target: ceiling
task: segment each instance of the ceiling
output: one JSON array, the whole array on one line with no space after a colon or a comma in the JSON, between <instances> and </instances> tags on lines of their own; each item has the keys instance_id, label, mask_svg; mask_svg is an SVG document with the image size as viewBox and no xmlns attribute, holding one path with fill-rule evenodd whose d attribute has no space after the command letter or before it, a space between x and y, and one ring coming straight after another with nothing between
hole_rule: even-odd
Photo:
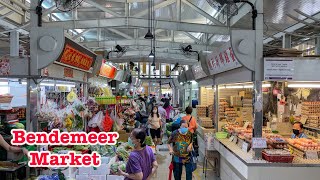
<instances>
[{"instance_id":1,"label":"ceiling","mask_svg":"<svg viewBox=\"0 0 320 180\"><path fill-rule=\"evenodd\" d=\"M128 47L128 52L118 59L115 54L111 54L111 58L115 61L148 61L147 55L149 55L151 42L143 38L148 30L148 0L84 0L81 5L75 11L64 13L56 9L54 0L44 0L43 7L44 7L43 26L48 27L60 26L66 30L66 35L83 45L95 51L109 51L114 49L117 44ZM194 50L198 51L205 50L209 50L219 46L229 39L226 21L225 9L210 6L206 0L154 0L156 35L156 56L158 61L185 64L192 64L197 61L197 55L194 54L186 56L180 49L181 44L185 46L191 44ZM264 0L264 44L268 47L281 47L283 34L288 33L292 34L292 44L297 45L311 40L315 37L319 36L319 25L315 20L307 19L305 15L315 17L320 20L320 0ZM30 6L27 0L25 5L21 0L11 0L12 4L7 0L0 0L0 43L3 42L9 42L8 33L1 33L25 25L30 16L28 12ZM238 4L238 14L231 18L232 28L251 29L251 11L248 5ZM0 46L0 54L8 53L8 44ZM27 28L18 29L24 36L28 36ZM300 20L306 20L307 24L297 22ZM27 40L23 38L22 44L27 44ZM257 0L249 0L254 3ZM306 14L303 16L299 11ZM25 12L26 16L20 13Z\"/></svg>"}]
</instances>

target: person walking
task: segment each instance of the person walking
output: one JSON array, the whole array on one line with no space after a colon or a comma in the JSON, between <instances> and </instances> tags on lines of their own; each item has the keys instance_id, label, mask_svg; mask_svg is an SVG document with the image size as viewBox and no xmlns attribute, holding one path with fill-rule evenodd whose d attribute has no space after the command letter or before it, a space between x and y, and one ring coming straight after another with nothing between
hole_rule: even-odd
<instances>
[{"instance_id":1,"label":"person walking","mask_svg":"<svg viewBox=\"0 0 320 180\"><path fill-rule=\"evenodd\" d=\"M173 108L170 104L170 99L165 99L164 106L163 107L166 111L166 121L169 122L170 122L170 114L172 110L173 112Z\"/></svg>"},{"instance_id":2,"label":"person walking","mask_svg":"<svg viewBox=\"0 0 320 180\"><path fill-rule=\"evenodd\" d=\"M120 168L118 169L119 175L124 176L126 180L151 180L151 179L155 173L158 167L158 164L151 148L145 144L146 134L144 130L142 129L134 129L130 135L129 142L130 145L131 143L134 147L134 150L130 153L126 167L126 172L123 172Z\"/></svg>"},{"instance_id":3,"label":"person walking","mask_svg":"<svg viewBox=\"0 0 320 180\"><path fill-rule=\"evenodd\" d=\"M188 129L188 125L187 121L181 119L180 124L180 128L172 133L168 141L168 146L167 144L170 154L173 156L172 160L174 168L173 169L175 180L181 180L183 166L185 166L186 176L186 180L192 180L192 166L191 157L190 153L191 153L193 147L192 142L192 134ZM172 146L171 144L173 144L173 148Z\"/></svg>"},{"instance_id":4,"label":"person walking","mask_svg":"<svg viewBox=\"0 0 320 180\"><path fill-rule=\"evenodd\" d=\"M164 103L162 102L160 102L158 107L158 111L161 119L162 125L161 132L160 143L161 141L160 145L164 144L162 142L163 136L165 132L166 128L166 121L167 113L165 109L163 107Z\"/></svg>"},{"instance_id":5,"label":"person walking","mask_svg":"<svg viewBox=\"0 0 320 180\"><path fill-rule=\"evenodd\" d=\"M156 106L155 106L152 111L149 117L148 124L149 122L150 129L150 133L152 138L155 145L156 147L159 143L160 145L161 130L161 126L162 124L160 116L158 111L158 107Z\"/></svg>"},{"instance_id":6,"label":"person walking","mask_svg":"<svg viewBox=\"0 0 320 180\"><path fill-rule=\"evenodd\" d=\"M182 117L182 121L183 120L187 121L188 125L188 128L191 133L194 133L197 129L197 123L195 118L191 115L193 111L192 107L188 106L185 110L186 114L186 116Z\"/></svg>"}]
</instances>

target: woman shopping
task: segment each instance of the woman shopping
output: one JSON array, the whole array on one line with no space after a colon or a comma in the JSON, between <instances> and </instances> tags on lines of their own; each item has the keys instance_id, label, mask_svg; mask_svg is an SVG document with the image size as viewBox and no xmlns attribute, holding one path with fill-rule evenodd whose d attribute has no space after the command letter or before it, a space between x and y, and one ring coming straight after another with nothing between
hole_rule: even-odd
<instances>
[{"instance_id":1,"label":"woman shopping","mask_svg":"<svg viewBox=\"0 0 320 180\"><path fill-rule=\"evenodd\" d=\"M149 122L150 128L150 133L152 138L155 145L156 146L161 143L161 126L162 124L160 115L158 111L158 107L156 106L155 106L152 111L149 117L148 124Z\"/></svg>"},{"instance_id":2,"label":"woman shopping","mask_svg":"<svg viewBox=\"0 0 320 180\"><path fill-rule=\"evenodd\" d=\"M124 176L126 180L150 180L155 173L157 169L158 165L155 157L151 148L145 144L146 134L144 130L142 129L134 129L131 134L129 140L129 144L131 144L134 146L134 150L130 153L126 167L126 172L121 171L120 167L119 170L119 175Z\"/></svg>"},{"instance_id":3,"label":"woman shopping","mask_svg":"<svg viewBox=\"0 0 320 180\"><path fill-rule=\"evenodd\" d=\"M171 135L168 141L168 147L171 155L173 155L172 162L173 160L174 169L173 169L175 180L181 180L182 170L183 166L185 166L186 176L186 180L192 180L192 174L193 168L191 160L190 152L192 151L192 134L188 129L188 125L187 121L181 119L180 124L180 129L174 131ZM171 143L173 143L173 147L172 148Z\"/></svg>"}]
</instances>

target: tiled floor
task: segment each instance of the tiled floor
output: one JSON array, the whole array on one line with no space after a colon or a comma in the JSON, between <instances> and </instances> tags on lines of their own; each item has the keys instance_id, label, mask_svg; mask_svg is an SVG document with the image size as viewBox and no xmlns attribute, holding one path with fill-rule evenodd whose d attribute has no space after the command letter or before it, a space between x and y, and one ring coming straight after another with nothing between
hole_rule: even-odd
<instances>
[{"instance_id":1,"label":"tiled floor","mask_svg":"<svg viewBox=\"0 0 320 180\"><path fill-rule=\"evenodd\" d=\"M156 174L155 175L154 180L167 180L169 176L169 166L171 162L171 156L170 156L168 151L165 151L166 147L167 149L166 145L161 145L156 148L162 150L157 152L157 161L159 165L159 167ZM205 176L203 172L202 163L200 162L197 169L193 174L193 179L196 180L219 180L219 178L215 177L215 175L211 167L208 167L207 174L207 178L205 178ZM183 180L185 179L185 172L183 172L182 179ZM172 180L174 180L173 174L172 176Z\"/></svg>"}]
</instances>

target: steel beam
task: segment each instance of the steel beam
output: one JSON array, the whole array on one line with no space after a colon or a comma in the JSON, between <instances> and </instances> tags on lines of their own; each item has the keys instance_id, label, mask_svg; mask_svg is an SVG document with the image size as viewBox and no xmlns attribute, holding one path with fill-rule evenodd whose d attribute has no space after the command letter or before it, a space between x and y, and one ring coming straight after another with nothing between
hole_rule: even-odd
<instances>
[{"instance_id":1,"label":"steel beam","mask_svg":"<svg viewBox=\"0 0 320 180\"><path fill-rule=\"evenodd\" d=\"M176 2L176 0L166 0L168 1L164 1L158 4L153 6L153 10L156 11L154 10L160 9L164 7L168 6ZM144 10L140 12L133 16L136 17L141 17L148 14L149 10L147 9L145 10Z\"/></svg>"},{"instance_id":2,"label":"steel beam","mask_svg":"<svg viewBox=\"0 0 320 180\"><path fill-rule=\"evenodd\" d=\"M13 14L14 12L15 11L10 11L2 15L0 15L0 19L3 19Z\"/></svg>"},{"instance_id":3,"label":"steel beam","mask_svg":"<svg viewBox=\"0 0 320 180\"><path fill-rule=\"evenodd\" d=\"M315 41L315 53L316 55L320 55L320 38L316 38Z\"/></svg>"},{"instance_id":4,"label":"steel beam","mask_svg":"<svg viewBox=\"0 0 320 180\"><path fill-rule=\"evenodd\" d=\"M197 59L187 59L184 57L173 58L168 56L170 54L162 53L157 53L156 62L158 63L162 63L173 64L178 62L179 64L186 65L192 65L199 61L195 60ZM130 61L135 62L150 62L150 59L147 57L150 52L151 51L146 51L146 54L125 56L120 58L110 58L109 60L115 63L119 63L130 62Z\"/></svg>"},{"instance_id":5,"label":"steel beam","mask_svg":"<svg viewBox=\"0 0 320 180\"><path fill-rule=\"evenodd\" d=\"M181 1L190 7L201 15L203 16L212 22L217 25L223 26L225 24L221 23L221 22L210 15L197 6L187 0L183 0Z\"/></svg>"},{"instance_id":6,"label":"steel beam","mask_svg":"<svg viewBox=\"0 0 320 180\"><path fill-rule=\"evenodd\" d=\"M282 48L292 48L292 46L291 35L287 34L286 33L283 37L282 46Z\"/></svg>"},{"instance_id":7,"label":"steel beam","mask_svg":"<svg viewBox=\"0 0 320 180\"><path fill-rule=\"evenodd\" d=\"M94 13L101 12L106 12L102 10L95 7L78 7L77 10L79 12L96 12ZM115 12L116 11L125 11L125 8L119 7L110 7L107 9L109 9ZM57 10L55 10L51 13L64 13L60 11L56 9Z\"/></svg>"},{"instance_id":8,"label":"steel beam","mask_svg":"<svg viewBox=\"0 0 320 180\"><path fill-rule=\"evenodd\" d=\"M176 10L177 14L177 18L176 21L179 22L181 22L181 0L176 0L176 6L177 12Z\"/></svg>"},{"instance_id":9,"label":"steel beam","mask_svg":"<svg viewBox=\"0 0 320 180\"><path fill-rule=\"evenodd\" d=\"M10 56L19 56L19 32L17 31L12 31L14 32L10 32Z\"/></svg>"},{"instance_id":10,"label":"steel beam","mask_svg":"<svg viewBox=\"0 0 320 180\"><path fill-rule=\"evenodd\" d=\"M197 43L199 44L203 44L202 41L195 37L191 34L187 32L184 32L184 34L193 40Z\"/></svg>"},{"instance_id":11,"label":"steel beam","mask_svg":"<svg viewBox=\"0 0 320 180\"><path fill-rule=\"evenodd\" d=\"M123 17L121 18L108 18L104 19L84 20L74 20L64 21L44 22L43 25L45 27L62 27L65 29L78 29L99 28L104 28L102 27L108 28L112 27L135 28L148 28L148 19L136 18L131 17L127 18ZM155 20L156 29L164 29L169 30L189 32L193 32L212 33L225 35L229 34L228 27L222 26L218 26L199 24L179 22L160 20Z\"/></svg>"},{"instance_id":12,"label":"steel beam","mask_svg":"<svg viewBox=\"0 0 320 180\"><path fill-rule=\"evenodd\" d=\"M102 41L99 42L97 41L83 42L79 43L90 48L103 47L109 48L112 47L116 46L118 44L124 46L150 46L150 40L140 39L135 39L131 40L120 40L110 41L111 40ZM157 41L156 40L155 46L158 48L180 48L180 45L184 43L173 42ZM191 44L194 50L201 50L209 48L214 48L213 46L209 46L196 44ZM188 44L183 44L186 45L190 45Z\"/></svg>"},{"instance_id":13,"label":"steel beam","mask_svg":"<svg viewBox=\"0 0 320 180\"><path fill-rule=\"evenodd\" d=\"M92 30L93 29L87 29L82 32L78 34L71 38L74 40L78 39L79 38L85 34L86 33Z\"/></svg>"},{"instance_id":14,"label":"steel beam","mask_svg":"<svg viewBox=\"0 0 320 180\"><path fill-rule=\"evenodd\" d=\"M134 38L118 30L112 28L108 28L108 30L121 36L127 39L132 39Z\"/></svg>"},{"instance_id":15,"label":"steel beam","mask_svg":"<svg viewBox=\"0 0 320 180\"><path fill-rule=\"evenodd\" d=\"M101 5L91 0L85 0L85 2L103 11L112 15L116 17L121 17L121 15L105 7L104 7Z\"/></svg>"},{"instance_id":16,"label":"steel beam","mask_svg":"<svg viewBox=\"0 0 320 180\"><path fill-rule=\"evenodd\" d=\"M22 16L24 16L24 12L23 11L18 9L11 4L6 1L1 0L0 3L1 4L8 8L9 9L13 10L13 11Z\"/></svg>"}]
</instances>

